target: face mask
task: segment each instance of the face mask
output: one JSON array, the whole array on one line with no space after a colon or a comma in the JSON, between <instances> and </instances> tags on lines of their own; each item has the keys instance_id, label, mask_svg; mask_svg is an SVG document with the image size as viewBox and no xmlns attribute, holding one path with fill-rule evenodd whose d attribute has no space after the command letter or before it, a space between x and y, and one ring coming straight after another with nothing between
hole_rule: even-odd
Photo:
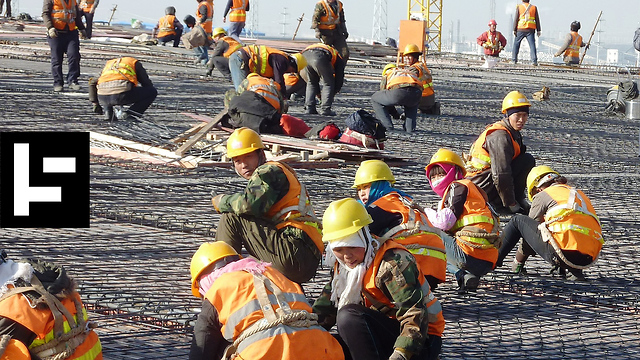
<instances>
[{"instance_id":1,"label":"face mask","mask_svg":"<svg viewBox=\"0 0 640 360\"><path fill-rule=\"evenodd\" d=\"M432 182L430 178L429 180L430 184L435 193L442 197L449 186L453 181L461 179L462 175L457 170L455 165L443 163L437 165L445 169L446 175L437 180Z\"/></svg>"}]
</instances>

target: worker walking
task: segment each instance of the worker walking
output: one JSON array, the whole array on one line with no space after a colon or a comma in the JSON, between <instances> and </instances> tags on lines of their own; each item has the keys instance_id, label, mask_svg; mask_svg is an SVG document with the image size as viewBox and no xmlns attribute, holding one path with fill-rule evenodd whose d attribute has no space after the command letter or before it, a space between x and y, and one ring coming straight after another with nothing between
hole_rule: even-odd
<instances>
[{"instance_id":1,"label":"worker walking","mask_svg":"<svg viewBox=\"0 0 640 360\"><path fill-rule=\"evenodd\" d=\"M188 15L183 19L187 28L191 29L190 32L183 36L183 42L187 48L193 47L195 58L194 62L196 65L208 63L208 49L212 41L210 34L207 34L202 24L198 24L195 18L191 15ZM190 46L187 46L186 43L190 43Z\"/></svg>"},{"instance_id":2,"label":"worker walking","mask_svg":"<svg viewBox=\"0 0 640 360\"><path fill-rule=\"evenodd\" d=\"M68 276L66 270L58 265L35 259L16 261L7 258L4 249L0 258L0 321L0 338L7 336L12 340L10 356L5 353L1 359L15 360L30 359L29 353L36 359L77 359L98 360L102 359L102 349L100 341L94 330L95 324L89 321L74 280ZM25 353L26 347L30 350Z\"/></svg>"},{"instance_id":3,"label":"worker walking","mask_svg":"<svg viewBox=\"0 0 640 360\"><path fill-rule=\"evenodd\" d=\"M268 133L275 134L282 134L282 129L280 125L280 120L284 107L284 101L280 92L279 85L269 78L266 78L252 72L239 86L235 96L230 98L227 112L230 117L229 123L234 128L247 127L260 134Z\"/></svg>"},{"instance_id":4,"label":"worker walking","mask_svg":"<svg viewBox=\"0 0 640 360\"><path fill-rule=\"evenodd\" d=\"M421 52L417 45L413 44L407 44L403 52L402 57L404 65L408 67L412 67L418 70L418 77L422 84L422 95L418 105L418 109L421 113L439 115L440 113L440 104L435 101L435 94L433 86L433 82L431 73L426 64L422 61L420 61Z\"/></svg>"},{"instance_id":5,"label":"worker walking","mask_svg":"<svg viewBox=\"0 0 640 360\"><path fill-rule=\"evenodd\" d=\"M521 132L527 122L531 105L525 95L517 91L512 91L505 96L502 103L502 113L506 115L502 120L488 126L477 139L471 147L467 167L467 177L485 191L490 203L498 213L528 213L530 205L526 199L525 190L527 173L535 166L535 160L531 154L526 153L526 148L523 143Z\"/></svg>"},{"instance_id":6,"label":"worker walking","mask_svg":"<svg viewBox=\"0 0 640 360\"><path fill-rule=\"evenodd\" d=\"M307 66L307 62L303 55L299 53L291 55L279 50L267 46L249 45L241 48L232 54L229 58L229 66L234 87L237 89L241 82L246 78L249 73L256 73L265 77L272 78L279 86L283 93L283 97L288 98L288 94L284 93L286 86L284 79L284 74L292 72L298 73Z\"/></svg>"},{"instance_id":7,"label":"worker walking","mask_svg":"<svg viewBox=\"0 0 640 360\"><path fill-rule=\"evenodd\" d=\"M322 104L321 114L325 116L334 116L337 114L332 110L332 106L335 94L339 92L343 86L345 62L335 48L329 45L319 43L308 46L302 53L307 62L307 67L301 73L307 84L306 88L305 107L307 114L317 114L316 103L316 95L321 94Z\"/></svg>"},{"instance_id":8,"label":"worker walking","mask_svg":"<svg viewBox=\"0 0 640 360\"><path fill-rule=\"evenodd\" d=\"M371 98L371 102L377 118L379 119L388 131L394 131L394 126L392 120L392 113L394 118L400 118L400 115L394 106L399 105L404 107L404 113L405 121L403 125L403 130L410 133L416 130L416 121L419 103L422 96L423 84L419 78L420 74L416 67L400 68L393 64L388 64L383 70L380 90L374 93Z\"/></svg>"},{"instance_id":9,"label":"worker walking","mask_svg":"<svg viewBox=\"0 0 640 360\"><path fill-rule=\"evenodd\" d=\"M227 35L227 32L222 28L218 27L213 30L212 36L216 45L207 63L207 76L211 76L213 69L217 68L220 73L231 82L231 73L229 67L229 57L236 51L245 46L235 38Z\"/></svg>"},{"instance_id":10,"label":"worker walking","mask_svg":"<svg viewBox=\"0 0 640 360\"><path fill-rule=\"evenodd\" d=\"M91 39L92 35L92 28L95 12L100 0L80 0L80 7L82 11L82 15L85 19L86 39Z\"/></svg>"},{"instance_id":11,"label":"worker walking","mask_svg":"<svg viewBox=\"0 0 640 360\"><path fill-rule=\"evenodd\" d=\"M337 323L337 330L353 360L377 360L438 359L442 342L441 338L445 324L440 303L432 293L413 257L403 246L392 240L373 239L368 227L373 221L361 203L351 198L331 202L323 215L323 241L328 242L325 262L333 269L332 278L313 305L313 311L318 314L318 322L328 330Z\"/></svg>"},{"instance_id":12,"label":"worker walking","mask_svg":"<svg viewBox=\"0 0 640 360\"><path fill-rule=\"evenodd\" d=\"M464 179L465 173L464 163L460 156L450 150L441 148L432 157L429 164L425 169L430 186L436 194L442 198L436 211L430 209L426 210L427 215L433 225L455 237L442 237L445 246L447 258L447 269L456 279L460 293L476 290L479 284L479 279L495 267L501 240L499 234L499 219L490 209L485 192L468 179Z\"/></svg>"},{"instance_id":13,"label":"worker walking","mask_svg":"<svg viewBox=\"0 0 640 360\"><path fill-rule=\"evenodd\" d=\"M388 165L381 160L367 160L362 162L356 173L353 188L357 189L358 198L374 221L369 226L370 232L382 241L390 239L404 245L415 258L416 262L432 289L446 280L446 254L442 237L446 235L440 230L433 227L429 221L422 207L415 203L412 197L399 189L393 187L395 179Z\"/></svg>"},{"instance_id":14,"label":"worker walking","mask_svg":"<svg viewBox=\"0 0 640 360\"><path fill-rule=\"evenodd\" d=\"M207 36L208 42L204 45L198 47L194 49L197 55L196 64L205 64L209 61L208 52L208 48L212 41L212 34L213 26L212 28L213 10L213 2L209 2L208 0L197 0L198 4L196 12L196 24L203 28Z\"/></svg>"},{"instance_id":15,"label":"worker walking","mask_svg":"<svg viewBox=\"0 0 640 360\"><path fill-rule=\"evenodd\" d=\"M535 39L536 31L539 38L541 33L540 26L539 14L536 6L530 4L528 0L522 0L522 3L517 6L514 19L513 30L515 38L512 53L512 62L517 63L521 41L526 38L529 44L531 61L534 66L538 66Z\"/></svg>"},{"instance_id":16,"label":"worker walking","mask_svg":"<svg viewBox=\"0 0 640 360\"><path fill-rule=\"evenodd\" d=\"M53 91L58 92L63 91L64 80L62 68L64 54L67 54L68 71L67 76L67 83L70 89L76 91L81 89L78 80L80 71L79 30L82 34L86 38L85 28L81 19L82 11L78 6L75 0L44 0L42 16L44 24L47 29L47 39L51 52L51 67L54 84Z\"/></svg>"},{"instance_id":17,"label":"worker walking","mask_svg":"<svg viewBox=\"0 0 640 360\"><path fill-rule=\"evenodd\" d=\"M228 0L223 15L223 23L226 23L227 17L229 18L229 36L240 42L240 35L245 26L246 20L246 12L250 10L249 0Z\"/></svg>"},{"instance_id":18,"label":"worker walking","mask_svg":"<svg viewBox=\"0 0 640 360\"><path fill-rule=\"evenodd\" d=\"M164 46L169 42L173 40L173 47L178 47L180 42L181 37L184 30L183 26L175 15L176 10L174 6L170 6L165 9L165 14L157 23L153 30L152 36L157 37L158 43Z\"/></svg>"},{"instance_id":19,"label":"worker walking","mask_svg":"<svg viewBox=\"0 0 640 360\"><path fill-rule=\"evenodd\" d=\"M527 178L527 188L529 197L532 201L531 211L528 216L518 214L512 217L504 230L504 241L500 249L498 262L499 266L522 237L522 241L517 251L512 268L515 273L526 273L524 266L528 257L537 254L550 264L564 277L567 270L570 274L569 278L573 280L584 280L583 269L594 264L604 243L600 221L588 197L581 191L567 184L567 179L547 165L533 167Z\"/></svg>"},{"instance_id":20,"label":"worker walking","mask_svg":"<svg viewBox=\"0 0 640 360\"><path fill-rule=\"evenodd\" d=\"M316 3L312 17L312 22L311 29L315 29L315 37L325 44L332 46L337 49L345 63L348 61L350 53L346 41L349 35L347 31L342 1L336 0L321 0Z\"/></svg>"},{"instance_id":21,"label":"worker walking","mask_svg":"<svg viewBox=\"0 0 640 360\"><path fill-rule=\"evenodd\" d=\"M499 57L500 52L506 47L507 41L505 37L498 31L496 30L497 26L497 22L493 19L488 22L489 30L482 33L477 39L477 44L483 47L487 66L489 66L490 58L495 60L491 62L497 61Z\"/></svg>"},{"instance_id":22,"label":"worker walking","mask_svg":"<svg viewBox=\"0 0 640 360\"><path fill-rule=\"evenodd\" d=\"M573 21L570 25L571 32L566 35L563 45L560 48L553 56L559 56L564 55L563 58L564 63L568 65L575 65L580 63L580 48L587 46L583 41L582 36L577 33L581 29L581 25L579 21ZM589 48L585 48L585 50Z\"/></svg>"},{"instance_id":23,"label":"worker walking","mask_svg":"<svg viewBox=\"0 0 640 360\"><path fill-rule=\"evenodd\" d=\"M157 95L157 91L140 61L131 57L123 57L113 59L108 61L102 71L100 76L95 84L98 100L100 104L104 109L105 120L111 121L116 120L117 114L114 113L114 106L132 104L121 117L127 120L133 120L142 116L155 99Z\"/></svg>"},{"instance_id":24,"label":"worker walking","mask_svg":"<svg viewBox=\"0 0 640 360\"><path fill-rule=\"evenodd\" d=\"M230 246L223 241L202 244L192 257L190 269L193 296L204 299L201 311L194 327L194 331L189 360L210 359L231 359L229 358L264 360L278 359L289 360L301 359L320 360L343 360L344 356L340 344L325 329L318 325L317 316L312 310L300 286L284 276L271 265L251 257L243 258Z\"/></svg>"},{"instance_id":25,"label":"worker walking","mask_svg":"<svg viewBox=\"0 0 640 360\"><path fill-rule=\"evenodd\" d=\"M228 195L212 193L212 203L216 211L222 214L216 232L216 240L228 242L238 253L243 246L253 256L263 261L272 263L274 267L290 279L298 283L306 282L314 276L319 263L324 246L319 228L319 221L315 216L305 185L299 181L294 170L284 163L267 161L262 140L256 131L246 128L239 128L234 131L227 141L227 157L232 159L235 171L249 182L243 192Z\"/></svg>"}]
</instances>

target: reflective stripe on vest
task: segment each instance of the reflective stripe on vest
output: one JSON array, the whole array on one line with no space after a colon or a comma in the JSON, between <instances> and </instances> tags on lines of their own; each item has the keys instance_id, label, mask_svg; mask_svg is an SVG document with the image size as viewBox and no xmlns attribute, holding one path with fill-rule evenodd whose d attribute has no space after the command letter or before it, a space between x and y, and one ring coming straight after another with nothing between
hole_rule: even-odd
<instances>
[{"instance_id":1,"label":"reflective stripe on vest","mask_svg":"<svg viewBox=\"0 0 640 360\"><path fill-rule=\"evenodd\" d=\"M51 14L54 27L59 30L65 30L65 27L68 26L70 32L77 28L75 23L77 12L77 7L76 0L54 0L53 3L52 13Z\"/></svg>"},{"instance_id":2,"label":"reflective stripe on vest","mask_svg":"<svg viewBox=\"0 0 640 360\"><path fill-rule=\"evenodd\" d=\"M137 76L135 70L135 65L137 61L135 58L127 57L123 57L121 58L113 59L108 61L102 71L101 75L98 80L98 84L105 82L117 80L126 80L133 83L136 87L138 84Z\"/></svg>"},{"instance_id":3,"label":"reflective stripe on vest","mask_svg":"<svg viewBox=\"0 0 640 360\"><path fill-rule=\"evenodd\" d=\"M408 248L409 252L415 255L430 256L441 260L446 261L446 253L440 250L441 249L436 249L429 247L411 247L413 248Z\"/></svg>"},{"instance_id":4,"label":"reflective stripe on vest","mask_svg":"<svg viewBox=\"0 0 640 360\"><path fill-rule=\"evenodd\" d=\"M489 234L497 234L498 225L496 224L490 209L479 187L467 179L455 180L456 183L463 185L467 188L467 198L464 205L464 209L458 220L449 231L454 232L465 230L465 227L471 227L476 232L480 231ZM492 246L488 239L477 237L463 236L462 238L470 242L485 246ZM439 209L443 209L445 201L451 188L449 186L443 195L443 199L439 205Z\"/></svg>"},{"instance_id":5,"label":"reflective stripe on vest","mask_svg":"<svg viewBox=\"0 0 640 360\"><path fill-rule=\"evenodd\" d=\"M246 22L246 7L249 0L233 0L232 6L228 15L231 22Z\"/></svg>"},{"instance_id":6,"label":"reflective stripe on vest","mask_svg":"<svg viewBox=\"0 0 640 360\"><path fill-rule=\"evenodd\" d=\"M417 69L419 73L418 77L422 84L423 90L422 97L433 95L434 93L431 73L425 63L417 62L411 65L411 66Z\"/></svg>"},{"instance_id":7,"label":"reflective stripe on vest","mask_svg":"<svg viewBox=\"0 0 640 360\"><path fill-rule=\"evenodd\" d=\"M235 39L231 37L227 36L225 36L220 40L226 42L229 46L229 47L223 54L224 58L229 58L232 54L238 50L243 47L243 45Z\"/></svg>"},{"instance_id":8,"label":"reflective stripe on vest","mask_svg":"<svg viewBox=\"0 0 640 360\"><path fill-rule=\"evenodd\" d=\"M94 6L95 0L82 0L80 3L80 8L86 12L90 11L92 10Z\"/></svg>"},{"instance_id":9,"label":"reflective stripe on vest","mask_svg":"<svg viewBox=\"0 0 640 360\"><path fill-rule=\"evenodd\" d=\"M278 87L276 83L271 79L263 77L254 73L247 75L248 83L249 83L246 90L251 91L255 93L263 98L272 106L278 111L280 111L280 101ZM288 208L282 210L281 213L275 214L278 218L283 214L290 211L294 211Z\"/></svg>"},{"instance_id":10,"label":"reflective stripe on vest","mask_svg":"<svg viewBox=\"0 0 640 360\"><path fill-rule=\"evenodd\" d=\"M417 75L407 69L401 68L396 68L389 72L388 71L386 89L391 89L403 86L402 85L419 87L422 88L422 84Z\"/></svg>"},{"instance_id":11,"label":"reflective stripe on vest","mask_svg":"<svg viewBox=\"0 0 640 360\"><path fill-rule=\"evenodd\" d=\"M572 41L571 42L567 49L565 50L564 55L568 57L579 58L579 53L580 45L582 42L582 37L576 32L571 32Z\"/></svg>"},{"instance_id":12,"label":"reflective stripe on vest","mask_svg":"<svg viewBox=\"0 0 640 360\"><path fill-rule=\"evenodd\" d=\"M320 21L318 24L318 29L326 29L331 30L335 29L340 22L339 14L342 12L343 4L339 1L337 1L338 6L337 13L333 11L327 0L321 0L320 2L323 6L325 11L325 15L320 17Z\"/></svg>"},{"instance_id":13,"label":"reflective stripe on vest","mask_svg":"<svg viewBox=\"0 0 640 360\"><path fill-rule=\"evenodd\" d=\"M271 54L279 54L288 58L287 54L279 50L262 45L261 46L255 45L248 45L243 48L249 56L249 72L257 73L262 76L271 78L274 74L273 69L268 63L268 59Z\"/></svg>"},{"instance_id":14,"label":"reflective stripe on vest","mask_svg":"<svg viewBox=\"0 0 640 360\"><path fill-rule=\"evenodd\" d=\"M501 121L500 121L488 126L479 137L472 145L470 152L471 159L467 164L467 170L471 172L479 172L491 168L491 159L488 152L483 147L487 136L491 133L497 130L503 130L508 134L511 139L514 150L514 154L512 159L514 159L520 155L520 146L514 139L511 133ZM471 174L467 174L467 176L471 176Z\"/></svg>"},{"instance_id":15,"label":"reflective stripe on vest","mask_svg":"<svg viewBox=\"0 0 640 360\"><path fill-rule=\"evenodd\" d=\"M535 17L536 11L536 6L529 4L525 6L523 3L518 5L520 15L517 27L519 29L537 29L536 24Z\"/></svg>"},{"instance_id":16,"label":"reflective stripe on vest","mask_svg":"<svg viewBox=\"0 0 640 360\"><path fill-rule=\"evenodd\" d=\"M170 35L174 35L176 34L174 24L175 20L175 16L173 15L166 15L160 19L158 24L159 26L159 32L157 36L160 38L163 37Z\"/></svg>"},{"instance_id":17,"label":"reflective stripe on vest","mask_svg":"<svg viewBox=\"0 0 640 360\"><path fill-rule=\"evenodd\" d=\"M331 56L331 62L332 66L335 66L335 63L338 57L342 58L338 52L334 47L322 43L319 43L308 46L303 52L307 50L314 49L321 49L327 51Z\"/></svg>"}]
</instances>

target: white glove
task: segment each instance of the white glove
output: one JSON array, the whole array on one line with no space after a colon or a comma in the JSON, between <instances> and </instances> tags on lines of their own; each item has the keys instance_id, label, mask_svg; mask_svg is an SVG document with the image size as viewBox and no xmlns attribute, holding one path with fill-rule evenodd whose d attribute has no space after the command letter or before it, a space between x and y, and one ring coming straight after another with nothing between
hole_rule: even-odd
<instances>
[{"instance_id":1,"label":"white glove","mask_svg":"<svg viewBox=\"0 0 640 360\"><path fill-rule=\"evenodd\" d=\"M47 30L47 33L50 38L57 38L58 35L57 30L56 28L52 27Z\"/></svg>"}]
</instances>

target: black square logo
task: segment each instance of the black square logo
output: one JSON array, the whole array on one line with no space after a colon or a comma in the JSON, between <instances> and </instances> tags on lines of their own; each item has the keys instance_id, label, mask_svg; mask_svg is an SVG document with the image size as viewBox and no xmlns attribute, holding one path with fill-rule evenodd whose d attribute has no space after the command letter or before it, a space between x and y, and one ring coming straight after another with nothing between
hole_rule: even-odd
<instances>
[{"instance_id":1,"label":"black square logo","mask_svg":"<svg viewBox=\"0 0 640 360\"><path fill-rule=\"evenodd\" d=\"M89 169L90 139L88 132L1 132L0 137L0 227L9 228L28 228L47 227L60 228L67 227L84 228L89 227L90 209L89 197L90 191Z\"/></svg>"}]
</instances>

